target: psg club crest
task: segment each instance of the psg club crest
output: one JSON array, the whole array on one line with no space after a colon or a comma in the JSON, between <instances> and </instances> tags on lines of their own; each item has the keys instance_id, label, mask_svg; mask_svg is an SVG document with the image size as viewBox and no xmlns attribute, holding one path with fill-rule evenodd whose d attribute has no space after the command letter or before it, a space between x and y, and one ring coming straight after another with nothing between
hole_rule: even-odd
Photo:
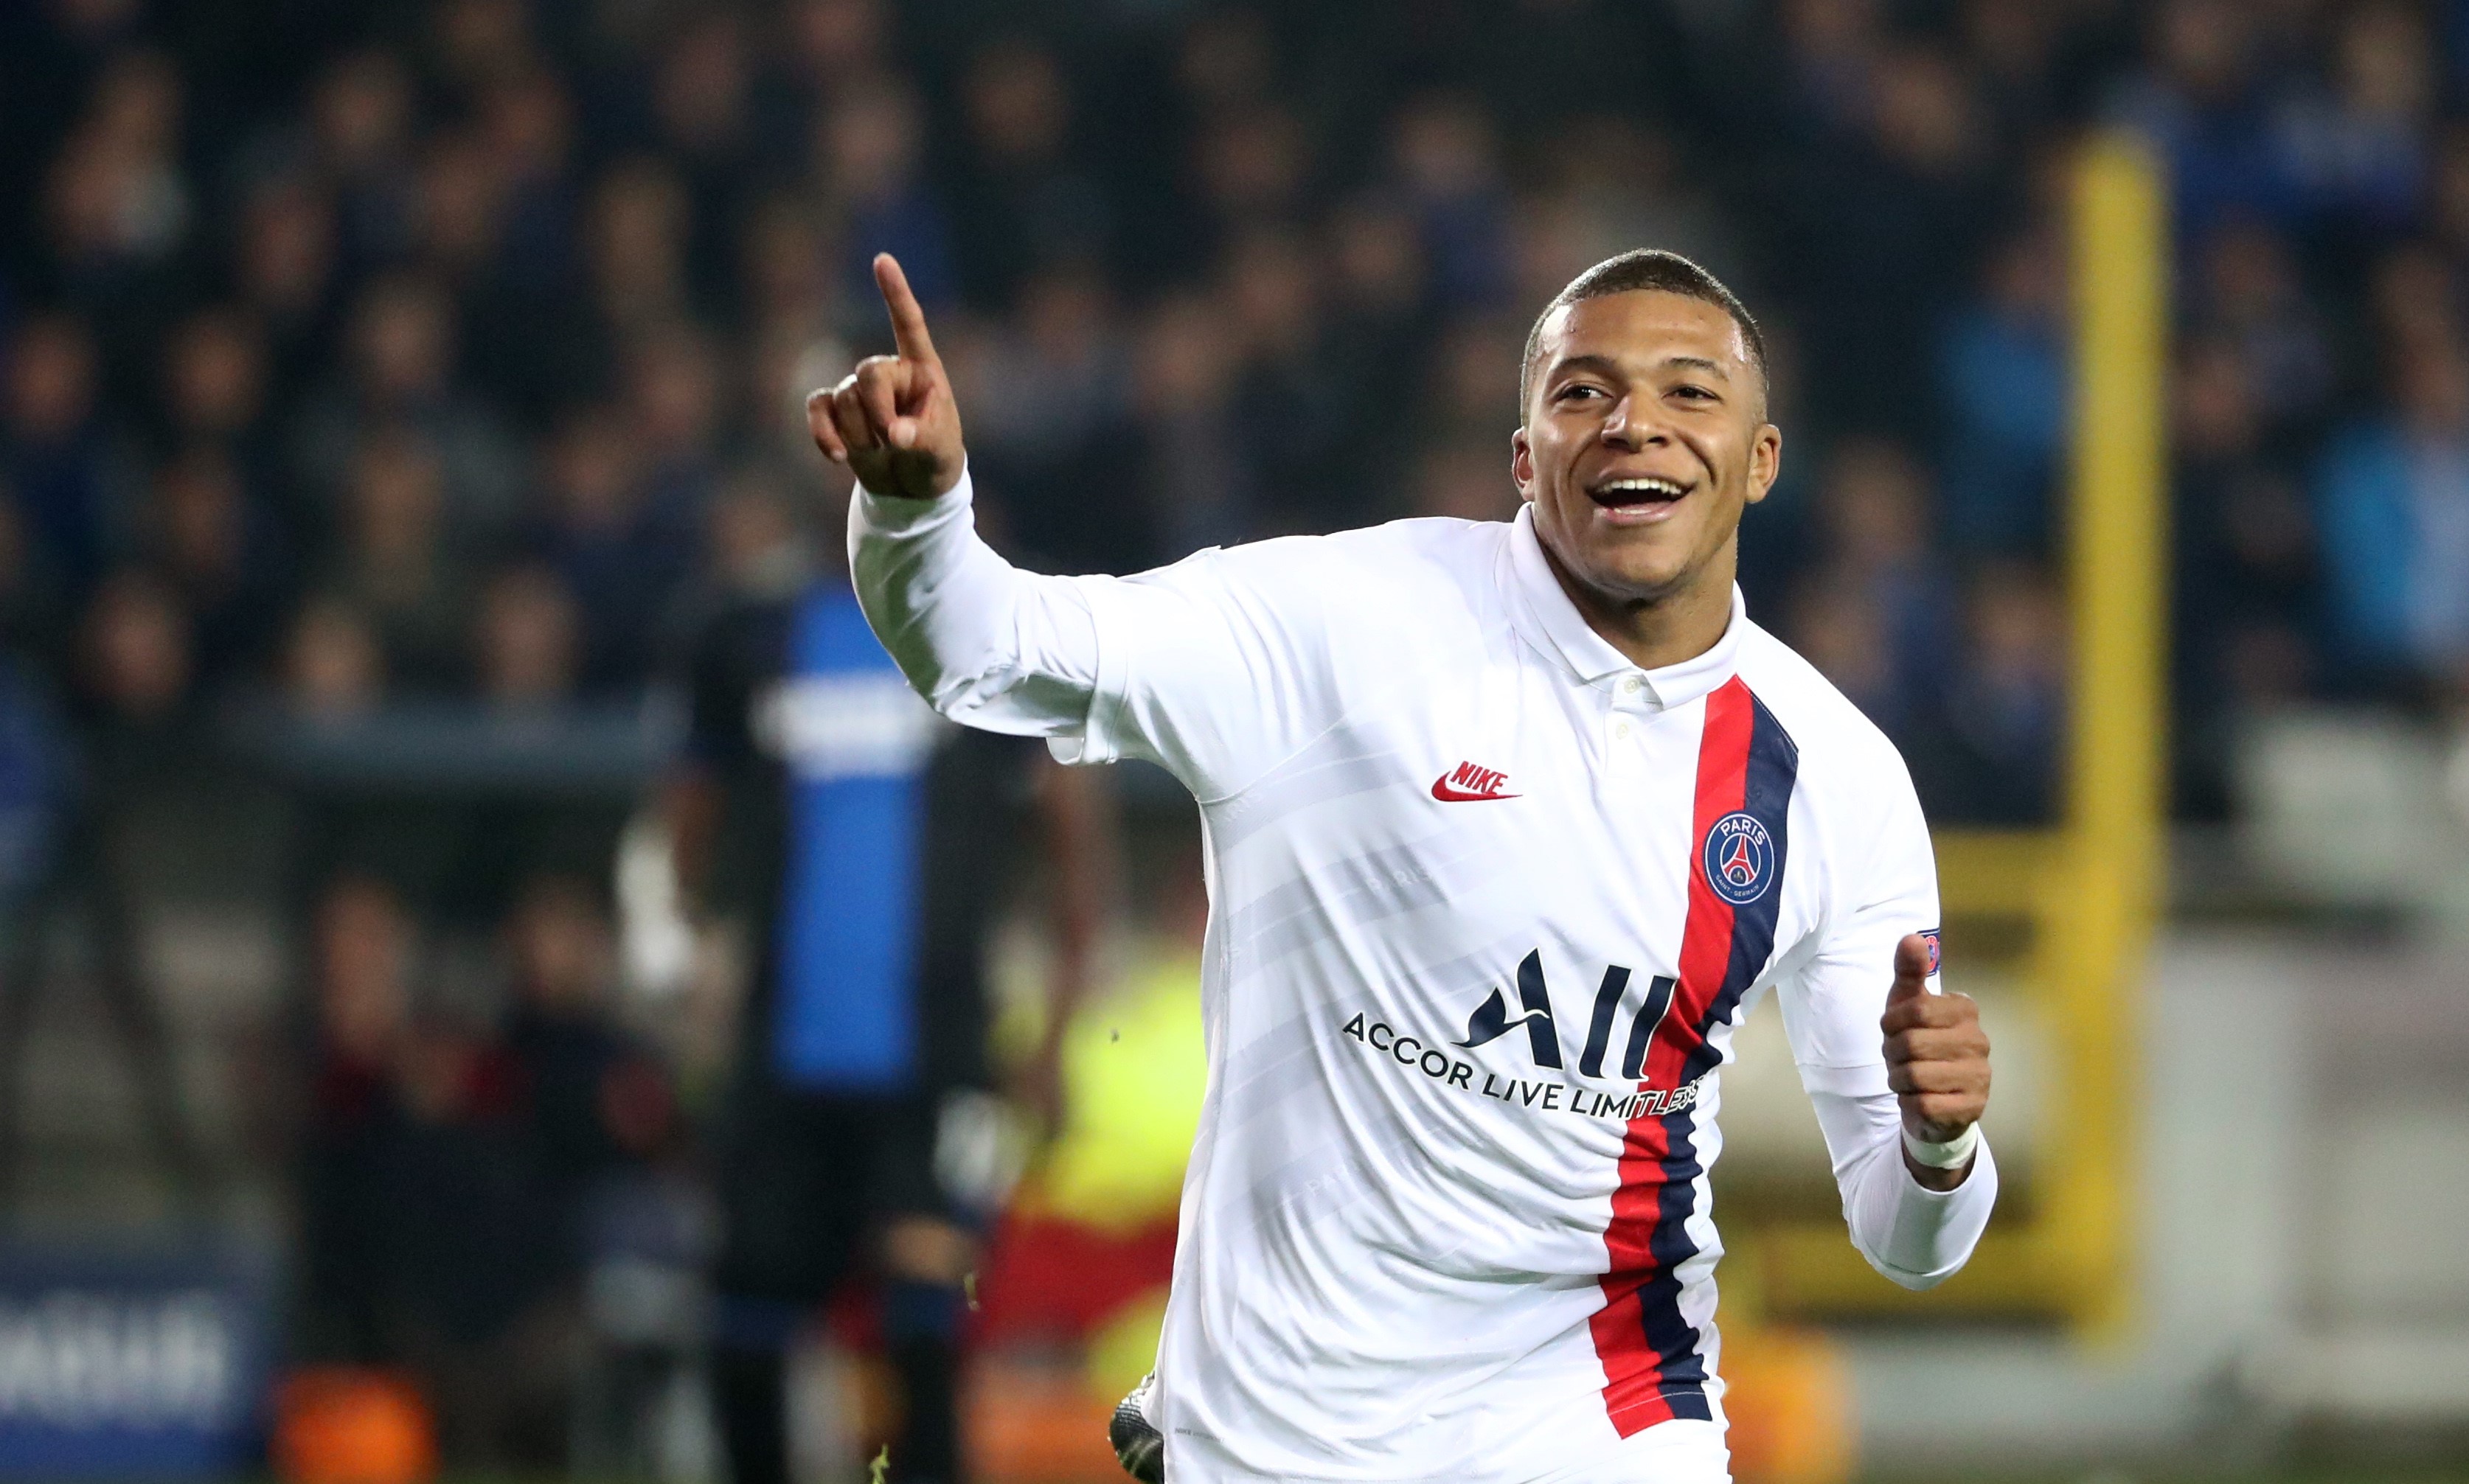
<instances>
[{"instance_id":1,"label":"psg club crest","mask_svg":"<svg viewBox=\"0 0 2469 1484\"><path fill-rule=\"evenodd\" d=\"M1762 898L1774 883L1776 856L1773 840L1765 826L1747 812L1736 811L1717 821L1707 833L1702 851L1703 875L1716 894L1733 906L1744 906Z\"/></svg>"}]
</instances>

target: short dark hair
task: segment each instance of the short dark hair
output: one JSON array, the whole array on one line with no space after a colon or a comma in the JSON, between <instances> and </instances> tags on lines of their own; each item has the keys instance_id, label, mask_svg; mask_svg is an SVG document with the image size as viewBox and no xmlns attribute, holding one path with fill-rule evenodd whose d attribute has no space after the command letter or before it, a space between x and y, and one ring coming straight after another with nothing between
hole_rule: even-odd
<instances>
[{"instance_id":1,"label":"short dark hair","mask_svg":"<svg viewBox=\"0 0 2469 1484\"><path fill-rule=\"evenodd\" d=\"M1524 421L1542 328L1556 310L1581 301L1630 291L1664 291L1697 300L1723 309L1738 326L1762 384L1767 377L1766 348L1761 328L1741 300L1708 270L1681 255L1661 249L1641 248L1625 252L1597 264L1578 276L1544 307L1529 331L1521 366L1519 407L1521 424Z\"/></svg>"}]
</instances>

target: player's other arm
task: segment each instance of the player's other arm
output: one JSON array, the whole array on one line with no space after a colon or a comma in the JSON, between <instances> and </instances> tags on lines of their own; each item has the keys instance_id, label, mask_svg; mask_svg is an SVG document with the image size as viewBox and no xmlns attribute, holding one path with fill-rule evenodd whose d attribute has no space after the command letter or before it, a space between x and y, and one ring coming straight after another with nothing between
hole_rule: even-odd
<instances>
[{"instance_id":1,"label":"player's other arm","mask_svg":"<svg viewBox=\"0 0 2469 1484\"><path fill-rule=\"evenodd\" d=\"M1849 898L1801 972L1783 987L1782 1003L1795 1056L1828 1144L1853 1244L1879 1271L1904 1288L1927 1289L1968 1262L1994 1206L1997 1181L1994 1156L1976 1130L1989 1090L1988 1043L1970 997L1934 991L1928 941L1916 929L1937 923L1938 906L1932 854L1918 804L1899 767L1889 817L1846 836L1875 841L1865 859L1850 863L1839 888Z\"/></svg>"}]
</instances>

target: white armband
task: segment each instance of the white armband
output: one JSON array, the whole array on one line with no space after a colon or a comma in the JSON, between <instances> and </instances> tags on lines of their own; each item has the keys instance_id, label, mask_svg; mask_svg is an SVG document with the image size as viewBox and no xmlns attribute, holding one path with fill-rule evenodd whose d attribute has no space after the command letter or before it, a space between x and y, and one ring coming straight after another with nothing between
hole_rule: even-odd
<instances>
[{"instance_id":1,"label":"white armband","mask_svg":"<svg viewBox=\"0 0 2469 1484\"><path fill-rule=\"evenodd\" d=\"M1966 1127L1955 1139L1942 1143L1932 1143L1916 1138L1907 1127L1903 1131L1904 1147L1913 1160L1930 1168L1950 1170L1962 1168L1973 1158L1979 1142L1979 1127L1975 1123Z\"/></svg>"}]
</instances>

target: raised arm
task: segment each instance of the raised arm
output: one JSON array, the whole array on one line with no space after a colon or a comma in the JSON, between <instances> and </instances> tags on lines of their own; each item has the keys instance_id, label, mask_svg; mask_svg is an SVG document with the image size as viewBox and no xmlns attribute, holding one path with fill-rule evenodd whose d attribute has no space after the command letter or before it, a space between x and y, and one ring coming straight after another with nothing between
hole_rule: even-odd
<instances>
[{"instance_id":1,"label":"raised arm","mask_svg":"<svg viewBox=\"0 0 2469 1484\"><path fill-rule=\"evenodd\" d=\"M861 485L850 514L851 571L858 597L878 637L916 689L945 717L983 729L1046 737L1067 763L1138 757L1162 764L1204 801L1237 791L1326 727L1333 694L1324 640L1328 594L1350 585L1324 546L1301 539L1205 554L1132 578L1044 576L1016 570L975 533L959 413L924 317L895 261L883 254L874 266L895 334L897 354L867 358L837 385L808 398L810 427L823 454L851 468Z\"/></svg>"},{"instance_id":2,"label":"raised arm","mask_svg":"<svg viewBox=\"0 0 2469 1484\"><path fill-rule=\"evenodd\" d=\"M896 261L883 253L873 264L894 334L895 354L869 356L836 385L808 397L810 430L824 456L852 469L860 488L852 503L849 535L852 577L859 599L880 640L919 693L947 717L978 727L1019 735L1075 736L1087 716L1098 671L1096 629L1087 601L1072 581L1021 573L984 544L974 531L961 421L948 376L936 354L926 319Z\"/></svg>"}]
</instances>

